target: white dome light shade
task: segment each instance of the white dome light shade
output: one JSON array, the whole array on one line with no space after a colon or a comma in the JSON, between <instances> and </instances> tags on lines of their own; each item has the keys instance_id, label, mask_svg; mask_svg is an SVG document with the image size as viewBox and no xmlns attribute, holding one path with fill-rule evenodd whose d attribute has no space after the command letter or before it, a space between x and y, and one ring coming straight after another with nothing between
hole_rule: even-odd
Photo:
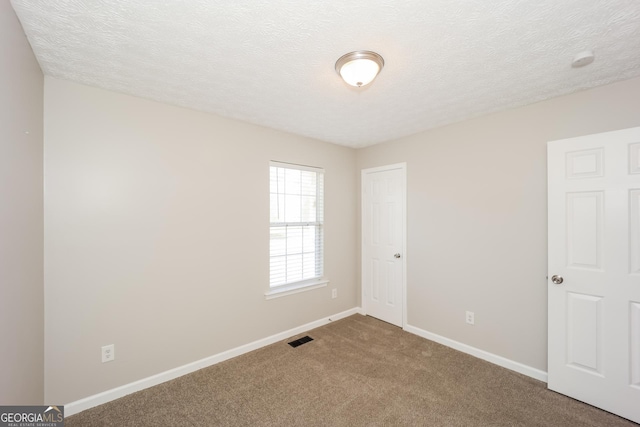
<instances>
[{"instance_id":1,"label":"white dome light shade","mask_svg":"<svg viewBox=\"0 0 640 427\"><path fill-rule=\"evenodd\" d=\"M346 54L337 60L335 67L337 72L339 73L346 83L352 86L359 87L366 85L373 81L384 65L384 61L382 57L375 52L365 51L357 51Z\"/></svg>"}]
</instances>

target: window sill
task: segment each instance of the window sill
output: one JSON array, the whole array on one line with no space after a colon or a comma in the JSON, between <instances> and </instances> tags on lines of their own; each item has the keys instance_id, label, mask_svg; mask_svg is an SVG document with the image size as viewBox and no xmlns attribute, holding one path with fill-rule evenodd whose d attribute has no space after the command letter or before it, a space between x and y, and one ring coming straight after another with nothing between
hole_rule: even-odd
<instances>
[{"instance_id":1,"label":"window sill","mask_svg":"<svg viewBox=\"0 0 640 427\"><path fill-rule=\"evenodd\" d=\"M277 288L271 289L265 293L265 299L269 300L285 296L320 288L326 287L330 280L325 279L321 279L308 282L302 282L289 285L282 286Z\"/></svg>"}]
</instances>

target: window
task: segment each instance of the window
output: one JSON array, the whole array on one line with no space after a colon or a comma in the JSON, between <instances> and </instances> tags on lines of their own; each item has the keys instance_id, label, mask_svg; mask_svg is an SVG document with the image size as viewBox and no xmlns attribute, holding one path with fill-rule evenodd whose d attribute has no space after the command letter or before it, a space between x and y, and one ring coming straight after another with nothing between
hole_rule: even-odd
<instances>
[{"instance_id":1,"label":"window","mask_svg":"<svg viewBox=\"0 0 640 427\"><path fill-rule=\"evenodd\" d=\"M323 276L323 185L324 171L318 168L282 163L271 162L270 167L270 286L272 290L279 288L284 290L319 284Z\"/></svg>"}]
</instances>

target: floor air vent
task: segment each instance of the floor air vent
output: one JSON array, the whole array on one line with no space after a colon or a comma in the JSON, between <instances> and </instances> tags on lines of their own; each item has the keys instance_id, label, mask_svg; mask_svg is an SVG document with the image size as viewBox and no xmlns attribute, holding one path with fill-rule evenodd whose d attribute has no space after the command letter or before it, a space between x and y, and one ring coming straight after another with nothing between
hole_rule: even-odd
<instances>
[{"instance_id":1,"label":"floor air vent","mask_svg":"<svg viewBox=\"0 0 640 427\"><path fill-rule=\"evenodd\" d=\"M312 338L308 336L305 336L303 337L288 343L291 347L297 347L308 342L313 341L313 338Z\"/></svg>"}]
</instances>

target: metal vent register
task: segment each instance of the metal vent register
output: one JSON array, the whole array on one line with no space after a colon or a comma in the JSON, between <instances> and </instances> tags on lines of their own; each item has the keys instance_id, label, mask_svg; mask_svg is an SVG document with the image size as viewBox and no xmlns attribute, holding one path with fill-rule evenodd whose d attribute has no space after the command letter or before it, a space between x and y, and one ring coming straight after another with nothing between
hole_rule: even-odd
<instances>
[{"instance_id":1,"label":"metal vent register","mask_svg":"<svg viewBox=\"0 0 640 427\"><path fill-rule=\"evenodd\" d=\"M294 348L311 341L314 339L308 336L304 336L304 337L298 339L290 342L288 344L292 347Z\"/></svg>"}]
</instances>

